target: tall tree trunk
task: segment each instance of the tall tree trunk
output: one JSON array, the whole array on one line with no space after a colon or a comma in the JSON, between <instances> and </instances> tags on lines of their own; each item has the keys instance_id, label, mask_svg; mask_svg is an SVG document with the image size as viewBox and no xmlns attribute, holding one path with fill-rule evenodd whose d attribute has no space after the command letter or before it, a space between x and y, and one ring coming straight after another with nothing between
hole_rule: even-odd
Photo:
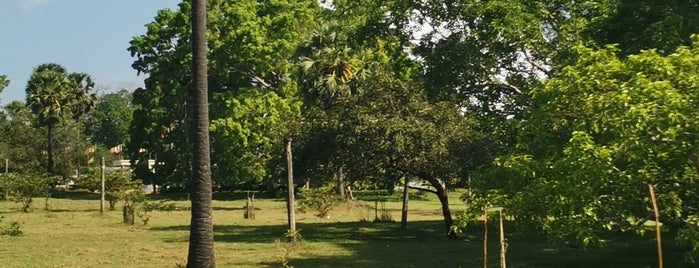
<instances>
[{"instance_id":1,"label":"tall tree trunk","mask_svg":"<svg viewBox=\"0 0 699 268\"><path fill-rule=\"evenodd\" d=\"M49 123L48 125L47 123L47 154L48 158L47 167L47 172L50 176L51 175L53 174L53 168L54 164L53 160L52 139L53 124Z\"/></svg>"},{"instance_id":2,"label":"tall tree trunk","mask_svg":"<svg viewBox=\"0 0 699 268\"><path fill-rule=\"evenodd\" d=\"M193 59L192 67L193 73L193 86L190 90L189 99L191 124L189 128L192 142L190 185L191 211L191 218L187 267L215 267L213 229L212 214L211 210L212 192L210 159L208 101L206 23L206 0L192 0L192 37Z\"/></svg>"}]
</instances>

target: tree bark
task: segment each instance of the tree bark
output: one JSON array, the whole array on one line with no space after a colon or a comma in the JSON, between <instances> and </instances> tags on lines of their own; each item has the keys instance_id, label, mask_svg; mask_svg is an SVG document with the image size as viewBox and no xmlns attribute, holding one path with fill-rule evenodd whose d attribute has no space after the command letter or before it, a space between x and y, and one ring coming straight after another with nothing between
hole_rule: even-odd
<instances>
[{"instance_id":1,"label":"tree bark","mask_svg":"<svg viewBox=\"0 0 699 268\"><path fill-rule=\"evenodd\" d=\"M441 204L444 221L447 233L447 236L452 237L455 235L452 231L451 228L453 221L451 213L449 206L447 188L440 183L440 181L434 178L430 178L426 180L436 189L436 193L439 199Z\"/></svg>"},{"instance_id":2,"label":"tree bark","mask_svg":"<svg viewBox=\"0 0 699 268\"><path fill-rule=\"evenodd\" d=\"M192 88L190 90L188 105L190 105L190 135L192 142L190 185L191 211L191 218L187 267L215 267L213 229L213 225L211 208L212 192L210 159L208 101L206 23L207 0L192 0L192 11L191 15L192 27L192 38L193 60L192 64L193 78Z\"/></svg>"},{"instance_id":3,"label":"tree bark","mask_svg":"<svg viewBox=\"0 0 699 268\"><path fill-rule=\"evenodd\" d=\"M344 200L345 198L346 200L345 190L344 175L345 177L344 171L342 165L339 169L337 176L336 185L336 190L338 194L339 197Z\"/></svg>"}]
</instances>

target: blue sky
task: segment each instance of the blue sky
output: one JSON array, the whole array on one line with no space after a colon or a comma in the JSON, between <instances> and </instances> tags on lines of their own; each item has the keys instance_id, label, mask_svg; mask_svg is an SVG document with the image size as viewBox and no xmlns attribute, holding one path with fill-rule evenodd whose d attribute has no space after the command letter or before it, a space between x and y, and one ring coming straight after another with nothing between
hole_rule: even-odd
<instances>
[{"instance_id":1,"label":"blue sky","mask_svg":"<svg viewBox=\"0 0 699 268\"><path fill-rule=\"evenodd\" d=\"M14 100L24 100L26 83L33 69L40 64L49 62L61 64L71 72L83 72L92 76L101 91L113 91L123 88L132 88L142 85L144 76L138 76L131 66L133 59L127 49L133 36L141 35L146 32L145 24L153 20L157 10L165 8L175 9L181 0L0 0L0 74L7 75L11 81L9 86L0 93L0 104L4 105Z\"/></svg>"}]
</instances>

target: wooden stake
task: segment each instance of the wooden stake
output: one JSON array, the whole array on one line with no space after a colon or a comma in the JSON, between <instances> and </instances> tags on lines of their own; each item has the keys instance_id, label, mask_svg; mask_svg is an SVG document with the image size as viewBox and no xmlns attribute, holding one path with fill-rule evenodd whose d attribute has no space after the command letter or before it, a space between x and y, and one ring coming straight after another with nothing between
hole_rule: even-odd
<instances>
[{"instance_id":1,"label":"wooden stake","mask_svg":"<svg viewBox=\"0 0 699 268\"><path fill-rule=\"evenodd\" d=\"M659 218L659 212L654 191L654 188L652 184L648 184L651 200L654 212L655 219L656 235L657 244L658 258L658 262L659 268L663 268L663 263L661 235L661 230Z\"/></svg>"},{"instance_id":2,"label":"wooden stake","mask_svg":"<svg viewBox=\"0 0 699 268\"><path fill-rule=\"evenodd\" d=\"M483 213L484 219L484 232L483 251L483 268L487 268L487 250L488 230L488 221L487 206L484 206L484 215Z\"/></svg>"},{"instance_id":3,"label":"wooden stake","mask_svg":"<svg viewBox=\"0 0 699 268\"><path fill-rule=\"evenodd\" d=\"M104 157L101 157L100 178L101 176L100 205L100 213L102 214L104 213L105 193L105 161Z\"/></svg>"},{"instance_id":4,"label":"wooden stake","mask_svg":"<svg viewBox=\"0 0 699 268\"><path fill-rule=\"evenodd\" d=\"M291 140L290 138L286 140L285 148L286 148L287 171L288 181L287 180L288 192L287 204L288 218L288 226L291 234L290 238L290 242L296 242L296 235L295 215L294 194L293 171L292 155L291 146Z\"/></svg>"},{"instance_id":5,"label":"wooden stake","mask_svg":"<svg viewBox=\"0 0 699 268\"><path fill-rule=\"evenodd\" d=\"M504 231L503 220L503 216L502 209L500 209L499 212L499 217L500 237L500 247L501 245L500 254L500 267L502 268L506 268L506 247Z\"/></svg>"}]
</instances>

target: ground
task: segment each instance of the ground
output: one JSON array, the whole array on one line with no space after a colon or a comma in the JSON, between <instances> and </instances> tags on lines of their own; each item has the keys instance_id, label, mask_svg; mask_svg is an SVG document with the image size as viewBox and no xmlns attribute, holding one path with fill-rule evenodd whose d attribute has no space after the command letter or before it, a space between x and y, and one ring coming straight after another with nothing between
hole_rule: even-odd
<instances>
[{"instance_id":1,"label":"ground","mask_svg":"<svg viewBox=\"0 0 699 268\"><path fill-rule=\"evenodd\" d=\"M337 207L328 219L315 217L312 213L297 215L297 226L302 236L302 242L293 247L283 242L286 229L286 212L284 200L257 198L256 219L243 219L244 199L240 196L218 195L213 203L214 215L217 267L282 267L281 263L287 260L289 266L301 268L320 267L482 267L482 230L475 230L458 239L446 239L439 204L435 197L424 200L411 200L408 230L399 230L400 222L374 223L374 202L368 201L360 205ZM52 212L42 211L44 199L36 199L34 211L22 214L19 204L8 201L0 201L0 212L5 218L3 223L18 221L24 234L18 237L0 236L0 263L2 267L177 267L185 263L187 250L189 211L153 212L147 225L128 226L121 223L120 203L117 210L100 214L97 196L68 194L51 200ZM651 234L642 237L628 234L610 234L608 247L600 249L581 250L553 245L541 237L508 234L508 267L656 267L655 243ZM680 252L669 234L665 234L665 267L695 267L681 262ZM490 228L489 267L499 267L498 257L497 227ZM385 206L395 221L400 221L400 201L385 202ZM466 207L452 194L452 211L458 211ZM187 201L171 197L182 209L190 206Z\"/></svg>"}]
</instances>

